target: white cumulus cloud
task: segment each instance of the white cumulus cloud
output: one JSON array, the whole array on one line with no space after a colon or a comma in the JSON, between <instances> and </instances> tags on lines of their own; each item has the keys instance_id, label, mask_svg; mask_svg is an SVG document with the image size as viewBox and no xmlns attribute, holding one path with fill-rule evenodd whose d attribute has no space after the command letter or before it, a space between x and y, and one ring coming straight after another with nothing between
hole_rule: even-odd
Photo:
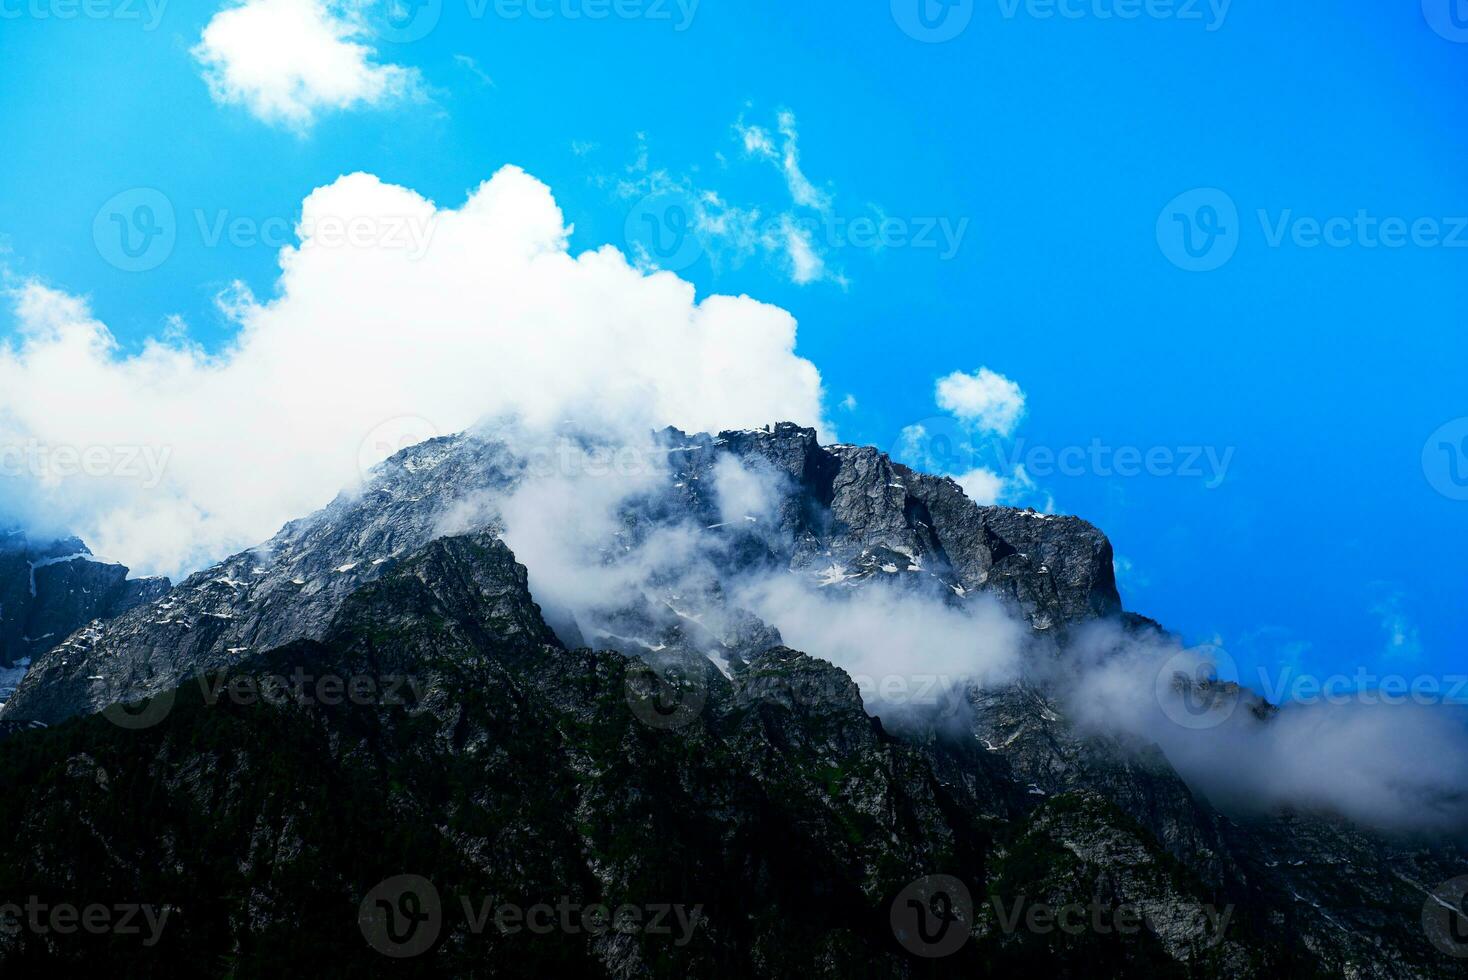
<instances>
[{"instance_id":1,"label":"white cumulus cloud","mask_svg":"<svg viewBox=\"0 0 1468 980\"><path fill-rule=\"evenodd\" d=\"M507 166L452 210L366 174L346 175L304 201L297 246L282 249L276 297L260 302L239 288L220 305L238 324L238 336L223 352L208 354L172 330L133 353L124 353L82 300L31 281L11 294L22 333L0 347L0 446L31 446L27 459L57 446L96 453L88 475L8 480L0 507L49 516L103 552L146 572L178 573L256 543L290 519L319 507L395 448L399 429L417 438L464 429L482 418L515 415L525 426L551 428L570 418L618 436L672 424L689 431L758 426L780 419L821 426L821 379L814 365L795 354L796 324L789 312L745 297L696 297L694 286L670 273L645 274L611 245L572 256L562 215L548 187L516 168Z\"/></svg>"},{"instance_id":2,"label":"white cumulus cloud","mask_svg":"<svg viewBox=\"0 0 1468 980\"><path fill-rule=\"evenodd\" d=\"M1024 413L1025 396L1019 385L1007 378L985 367L981 367L975 374L967 374L957 371L938 380L936 384L936 400L939 407L964 423L973 425L985 432L1003 436L1010 435Z\"/></svg>"},{"instance_id":3,"label":"white cumulus cloud","mask_svg":"<svg viewBox=\"0 0 1468 980\"><path fill-rule=\"evenodd\" d=\"M200 64L214 100L223 104L242 106L262 121L303 131L311 126L322 111L380 106L413 95L422 90L419 72L398 65L375 63L376 50L367 42L369 33L357 6L324 0L245 0L214 15L191 52Z\"/></svg>"}]
</instances>

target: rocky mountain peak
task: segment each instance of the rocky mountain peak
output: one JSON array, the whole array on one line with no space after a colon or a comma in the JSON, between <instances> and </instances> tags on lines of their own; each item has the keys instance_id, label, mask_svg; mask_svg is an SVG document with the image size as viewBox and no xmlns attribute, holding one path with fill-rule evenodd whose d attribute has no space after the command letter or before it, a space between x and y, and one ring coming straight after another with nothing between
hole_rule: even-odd
<instances>
[{"instance_id":1,"label":"rocky mountain peak","mask_svg":"<svg viewBox=\"0 0 1468 980\"><path fill-rule=\"evenodd\" d=\"M512 550L519 504L549 487L524 456L484 434L436 439L393 456L362 487L113 620L93 622L38 658L0 722L0 824L17 830L0 848L0 875L11 888L66 896L84 878L119 893L159 895L189 911L154 957L175 973L209 958L247 964L304 927L313 935L301 965L317 973L373 974L383 965L361 903L407 873L457 899L592 904L680 903L699 912L684 949L641 934L578 936L527 944L449 920L417 965L432 975L474 974L490 962L590 976L757 975L931 975L1079 975L1100 965L1125 975L1235 977L1343 975L1383 980L1456 976L1415 931L1425 896L1463 864L1452 845L1369 834L1327 813L1226 817L1182 778L1156 744L1077 723L1060 689L1042 677L951 687L931 706L877 711L851 672L798 646L750 606L750 579L837 600L821 610L833 620L895 597L933 616L959 610L966 631L999 627L969 613L998 602L1035 646L1077 656L1089 629L1153 633L1149 620L1121 613L1106 536L1080 519L973 504L953 481L916 472L867 447L821 446L813 430L787 425L693 436L670 429L627 492L556 471L557 490L600 491L611 530L583 553L604 594L560 610L542 606L533 559ZM1141 923L1137 937L1035 935L1006 926L1016 902L1126 910ZM934 890L968 897L959 945L938 961L897 915ZM25 971L56 952L28 935L0 947L4 968ZM324 699L282 678L367 680L365 697ZM106 707L154 695L163 712L149 724L119 726ZM276 690L284 682L288 698L240 700L218 692ZM115 950L73 947L73 964L99 962ZM125 800L165 801L142 814Z\"/></svg>"},{"instance_id":2,"label":"rocky mountain peak","mask_svg":"<svg viewBox=\"0 0 1468 980\"><path fill-rule=\"evenodd\" d=\"M765 429L702 434L665 430L649 474L615 506L621 531L596 560L613 566L630 561L660 528L692 527L719 551L711 570L690 581L686 570L664 568L642 587L604 607L545 610L564 642L612 647L633 654L673 642L710 654L728 670L780 635L729 599L737 583L754 572L787 572L833 592L895 586L954 605L982 595L996 596L1040 633L1063 634L1069 624L1120 612L1109 543L1101 532L1081 519L975 505L952 480L918 473L871 447L820 446L815 430L780 422ZM446 533L501 533L505 502L544 475L544 462L517 451L490 431L437 438L400 451L376 469L361 488L344 494L316 513L289 523L271 540L196 574L154 600L134 606L36 661L2 717L50 722L130 697L142 697L196 670L216 669L296 639L320 639L347 598L413 552ZM730 513L730 465L751 480L759 513ZM579 480L613 479L578 471L568 475Z\"/></svg>"}]
</instances>

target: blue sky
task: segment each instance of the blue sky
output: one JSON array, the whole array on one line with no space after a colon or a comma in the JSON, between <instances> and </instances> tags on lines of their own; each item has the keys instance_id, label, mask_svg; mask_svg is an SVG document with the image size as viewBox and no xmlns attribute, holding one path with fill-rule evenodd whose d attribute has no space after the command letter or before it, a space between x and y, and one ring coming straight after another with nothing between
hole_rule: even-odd
<instances>
[{"instance_id":1,"label":"blue sky","mask_svg":"<svg viewBox=\"0 0 1468 980\"><path fill-rule=\"evenodd\" d=\"M68 16L66 0L0 0L0 240L12 282L33 279L86 299L127 353L180 318L206 352L225 351L237 329L215 300L236 279L269 298L279 275L276 230L293 225L309 192L359 170L453 208L506 163L548 183L573 229L572 251L610 243L635 254L644 192L664 181L675 201L713 191L728 215L758 213L767 232L786 214L806 222L821 272L800 274L784 239L745 246L712 237L678 271L704 294L747 294L790 311L799 321L798 352L821 370L829 418L844 440L897 448L907 427L952 425L933 400L937 378L986 367L1023 388L1025 411L1002 446L1009 461L1073 447L1175 451L1174 463L1208 448L1227 470L1121 476L1089 455L1076 474L1037 475L1020 501L1084 516L1108 531L1123 562L1126 603L1199 641L1218 636L1246 672L1287 662L1312 673L1450 673L1461 669L1468 509L1448 464L1468 469L1466 430L1438 428L1468 415L1463 377L1468 198L1458 97L1468 76L1468 36L1438 3L1127 4L1126 0L966 0L930 22L952 39L928 44L910 0L856 4L625 0L622 16L590 17L597 0L549 0L536 6L443 0L393 39L378 8L363 10L371 62L412 76L399 95L283 123L212 94L194 50L219 4L97 0L91 16ZM147 271L120 270L93 235L103 204L140 187L159 191L174 211L172 252ZM784 165L783 112L795 137L808 202ZM860 242L863 219L891 233L882 248ZM1330 224L1335 244L1316 243L1310 220ZM247 233L213 235L237 218ZM0 335L17 330L7 306Z\"/></svg>"}]
</instances>

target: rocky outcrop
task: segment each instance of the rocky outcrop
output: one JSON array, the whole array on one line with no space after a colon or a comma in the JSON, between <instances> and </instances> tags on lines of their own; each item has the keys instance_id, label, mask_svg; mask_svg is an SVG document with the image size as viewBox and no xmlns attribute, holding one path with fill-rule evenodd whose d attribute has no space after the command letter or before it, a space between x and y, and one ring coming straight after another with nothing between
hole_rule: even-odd
<instances>
[{"instance_id":1,"label":"rocky outcrop","mask_svg":"<svg viewBox=\"0 0 1468 980\"><path fill-rule=\"evenodd\" d=\"M565 639L634 652L679 642L729 663L779 640L778 633L727 602L727 586L750 573L771 568L793 571L841 591L893 583L959 605L971 596L996 595L1039 631L1062 635L1068 623L1120 612L1109 542L1084 520L973 504L952 480L917 473L873 449L819 445L814 430L783 423L766 429L691 436L669 429L653 487L624 501L620 547L604 557L614 563L646 542L656 529L681 524L705 530L723 549L715 579L693 589L651 588L636 601L593 611L576 624L549 615ZM191 672L222 667L293 640L320 638L348 595L391 570L394 562L451 528L494 533L499 527L498 507L525 480L528 463L490 436L467 434L436 439L403 451L384 464L363 488L288 526L268 542L190 577L159 599L76 635L35 663L0 719L51 722L167 688ZM769 513L723 522L716 470L730 457L769 481L775 499Z\"/></svg>"},{"instance_id":2,"label":"rocky outcrop","mask_svg":"<svg viewBox=\"0 0 1468 980\"><path fill-rule=\"evenodd\" d=\"M13 693L15 683L31 659L45 653L80 628L95 621L110 619L160 598L171 586L166 578L132 579L126 567L94 557L84 543L75 538L36 542L18 530L0 534L0 705Z\"/></svg>"}]
</instances>

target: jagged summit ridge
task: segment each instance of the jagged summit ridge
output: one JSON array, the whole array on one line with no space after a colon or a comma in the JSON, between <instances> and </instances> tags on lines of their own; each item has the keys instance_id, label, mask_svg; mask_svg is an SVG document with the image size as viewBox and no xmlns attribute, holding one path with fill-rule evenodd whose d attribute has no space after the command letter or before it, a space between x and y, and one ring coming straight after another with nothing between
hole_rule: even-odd
<instances>
[{"instance_id":1,"label":"jagged summit ridge","mask_svg":"<svg viewBox=\"0 0 1468 980\"><path fill-rule=\"evenodd\" d=\"M726 600L725 589L735 578L754 569L788 569L825 588L858 589L872 582L895 583L956 603L977 595L998 596L1038 631L1063 631L1067 624L1120 612L1109 541L1083 520L973 504L952 480L916 472L871 447L820 446L814 430L782 422L764 429L690 435L670 428L657 443L654 479L620 503L620 536L597 560L615 565L661 528L687 524L718 539L725 555L714 580L676 590L650 585L638 601L569 616L550 608L547 615L572 645L585 641L633 652L665 643L665 633L732 664L780 637ZM341 496L316 513L289 523L270 541L195 574L157 599L79 635L34 664L3 717L48 722L154 692L193 672L217 668L290 641L320 636L347 597L391 568L394 562L448 531L500 531L503 502L537 475L534 461L489 431L436 438L401 451L379 466L361 488ZM731 460L770 479L773 502L766 513L724 522L717 486L720 468Z\"/></svg>"}]
</instances>

